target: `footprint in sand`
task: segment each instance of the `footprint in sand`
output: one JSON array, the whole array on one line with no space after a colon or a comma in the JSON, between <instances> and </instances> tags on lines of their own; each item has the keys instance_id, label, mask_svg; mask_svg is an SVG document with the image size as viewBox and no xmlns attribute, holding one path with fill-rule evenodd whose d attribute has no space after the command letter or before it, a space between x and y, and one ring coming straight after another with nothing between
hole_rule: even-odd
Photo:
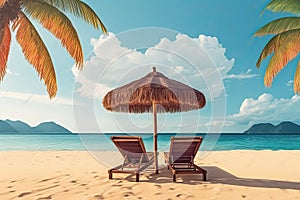
<instances>
[{"instance_id":1,"label":"footprint in sand","mask_svg":"<svg viewBox=\"0 0 300 200\"><path fill-rule=\"evenodd\" d=\"M77 181L76 180L72 180L72 181L69 182L71 183L76 183Z\"/></svg>"},{"instance_id":2,"label":"footprint in sand","mask_svg":"<svg viewBox=\"0 0 300 200\"><path fill-rule=\"evenodd\" d=\"M207 190L209 190L213 189L213 187L205 184L201 185Z\"/></svg>"},{"instance_id":3,"label":"footprint in sand","mask_svg":"<svg viewBox=\"0 0 300 200\"><path fill-rule=\"evenodd\" d=\"M41 197L36 200L51 200L52 199L51 195L46 197Z\"/></svg>"},{"instance_id":4,"label":"footprint in sand","mask_svg":"<svg viewBox=\"0 0 300 200\"><path fill-rule=\"evenodd\" d=\"M124 182L120 180L118 182L112 185L113 186L124 186L121 184L120 183Z\"/></svg>"},{"instance_id":5,"label":"footprint in sand","mask_svg":"<svg viewBox=\"0 0 300 200\"><path fill-rule=\"evenodd\" d=\"M127 192L126 193L125 192L123 196L125 197L128 197L133 195L135 194L131 192Z\"/></svg>"},{"instance_id":6,"label":"footprint in sand","mask_svg":"<svg viewBox=\"0 0 300 200\"><path fill-rule=\"evenodd\" d=\"M181 197L183 195L181 194L177 194L176 197Z\"/></svg>"},{"instance_id":7,"label":"footprint in sand","mask_svg":"<svg viewBox=\"0 0 300 200\"><path fill-rule=\"evenodd\" d=\"M184 199L193 197L193 195L191 194L180 194L180 193L176 195L176 198L180 198L178 197L184 198Z\"/></svg>"},{"instance_id":8,"label":"footprint in sand","mask_svg":"<svg viewBox=\"0 0 300 200\"><path fill-rule=\"evenodd\" d=\"M49 179L45 179L38 181L38 183L43 182L45 182L51 180L51 178L47 178Z\"/></svg>"},{"instance_id":9,"label":"footprint in sand","mask_svg":"<svg viewBox=\"0 0 300 200\"><path fill-rule=\"evenodd\" d=\"M111 185L114 187L124 186L121 184L113 184L115 185Z\"/></svg>"},{"instance_id":10,"label":"footprint in sand","mask_svg":"<svg viewBox=\"0 0 300 200\"><path fill-rule=\"evenodd\" d=\"M163 188L161 187L163 186L159 185L155 184L157 185L153 185L159 189Z\"/></svg>"},{"instance_id":11,"label":"footprint in sand","mask_svg":"<svg viewBox=\"0 0 300 200\"><path fill-rule=\"evenodd\" d=\"M23 197L32 193L33 192L24 192L20 194L19 193L18 197Z\"/></svg>"},{"instance_id":12,"label":"footprint in sand","mask_svg":"<svg viewBox=\"0 0 300 200\"><path fill-rule=\"evenodd\" d=\"M103 195L99 194L95 194L97 195L94 195L94 197L100 199L98 200L103 199Z\"/></svg>"},{"instance_id":13,"label":"footprint in sand","mask_svg":"<svg viewBox=\"0 0 300 200\"><path fill-rule=\"evenodd\" d=\"M122 188L129 190L133 190L134 189L130 186L126 186Z\"/></svg>"},{"instance_id":14,"label":"footprint in sand","mask_svg":"<svg viewBox=\"0 0 300 200\"><path fill-rule=\"evenodd\" d=\"M59 175L57 176L52 177L44 179L43 179L39 181L38 182L38 183L45 182L52 180L56 180L56 179L61 177L65 175Z\"/></svg>"}]
</instances>

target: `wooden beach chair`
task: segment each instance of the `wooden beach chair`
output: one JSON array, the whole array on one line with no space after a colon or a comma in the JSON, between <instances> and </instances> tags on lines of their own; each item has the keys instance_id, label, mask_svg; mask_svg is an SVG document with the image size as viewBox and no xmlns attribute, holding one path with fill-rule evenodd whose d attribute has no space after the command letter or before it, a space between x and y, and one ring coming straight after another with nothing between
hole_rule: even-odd
<instances>
[{"instance_id":1,"label":"wooden beach chair","mask_svg":"<svg viewBox=\"0 0 300 200\"><path fill-rule=\"evenodd\" d=\"M171 137L170 150L169 152L164 152L164 157L169 169L170 169L173 175L173 182L176 182L176 175L179 174L202 174L203 178L203 181L207 181L206 180L207 171L194 164L194 159L201 144L203 138L201 137Z\"/></svg>"},{"instance_id":2,"label":"wooden beach chair","mask_svg":"<svg viewBox=\"0 0 300 200\"><path fill-rule=\"evenodd\" d=\"M147 167L153 163L154 159L154 153L147 153L143 142L142 138L137 136L112 136L111 139L116 146L118 148L124 159L123 163L122 164L118 166L108 170L109 178L110 179L114 178L113 177L113 173L123 173L132 174L136 176L136 182L139 182L139 176L140 172L147 168Z\"/></svg>"}]
</instances>

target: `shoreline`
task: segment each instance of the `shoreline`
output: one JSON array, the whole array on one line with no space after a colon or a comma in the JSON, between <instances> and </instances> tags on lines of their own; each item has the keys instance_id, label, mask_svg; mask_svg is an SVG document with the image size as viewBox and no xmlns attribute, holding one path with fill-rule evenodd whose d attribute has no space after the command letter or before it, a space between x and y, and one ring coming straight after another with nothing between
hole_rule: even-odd
<instances>
[{"instance_id":1,"label":"shoreline","mask_svg":"<svg viewBox=\"0 0 300 200\"><path fill-rule=\"evenodd\" d=\"M119 153L118 149L112 150L102 150L104 149L99 150L95 149L91 150L83 149L69 149L55 150L51 149L47 150L1 150L0 148L0 153L11 152L11 153L18 152L78 152L92 152L94 151L106 153L114 152L118 152ZM217 152L227 152L242 151L240 152L247 151L261 152L268 151L275 152L286 151L290 151L294 152L299 151L300 153L300 149L293 149L295 150L287 149L230 149L226 150L220 149L222 150L213 150L207 151L203 150L199 150L200 154L204 153ZM158 151L158 153L162 153L166 151L164 151ZM148 151L146 152L150 152L152 151Z\"/></svg>"},{"instance_id":2,"label":"shoreline","mask_svg":"<svg viewBox=\"0 0 300 200\"><path fill-rule=\"evenodd\" d=\"M29 133L23 132L18 132L6 133L0 132L0 135L62 135L66 136L71 135L106 135L108 136L113 135L111 136L118 135L130 135L153 136L153 133L139 133L141 132L133 133L72 133L74 132L68 133L37 133L27 132ZM199 136L212 135L248 135L246 136L253 135L300 135L300 133L286 132L288 133L264 133L266 132L258 133L260 132L255 133L235 132L210 133L191 133L185 132L187 133L157 133L157 135L195 135Z\"/></svg>"},{"instance_id":3,"label":"shoreline","mask_svg":"<svg viewBox=\"0 0 300 200\"><path fill-rule=\"evenodd\" d=\"M0 153L9 153L28 152L87 152L87 153L91 152L95 152L110 153L114 152L115 153L119 153L118 149L114 150L102 150L93 149L89 150L85 149L65 149L55 150L51 149L47 150L1 150L0 148ZM288 149L229 149L227 150L213 150L207 151L203 150L199 150L200 154L206 153L217 152L233 152L237 151L244 152L248 151L259 152L275 152L288 151L295 152L300 151L299 149L292 149L294 150ZM162 153L167 151L158 151L158 153ZM146 151L149 152L153 152L151 151Z\"/></svg>"},{"instance_id":4,"label":"shoreline","mask_svg":"<svg viewBox=\"0 0 300 200\"><path fill-rule=\"evenodd\" d=\"M89 200L110 199L118 199L122 198L133 199L200 199L250 199L277 199L281 197L285 199L300 199L300 150L281 150L277 151L265 150L260 151L254 150L232 150L228 151L213 151L201 159L201 150L194 162L208 171L208 181L203 183L201 175L178 176L177 183L173 183L171 173L167 170L165 164L160 170L160 175L155 175L152 169L148 169L140 175L141 182L136 183L134 177L124 174L117 174L113 180L109 180L107 172L109 168L98 161L87 151L26 151L0 152L1 162L0 179L0 199L67 199L85 199ZM120 164L121 157L117 151L99 152Z\"/></svg>"},{"instance_id":5,"label":"shoreline","mask_svg":"<svg viewBox=\"0 0 300 200\"><path fill-rule=\"evenodd\" d=\"M92 152L97 152L109 154L111 153L115 154L116 153L121 155L117 148L114 150L0 150L0 154L5 153L3 154L10 153L53 153L66 152L64 153L85 152L87 153ZM287 152L295 153L299 153L299 157L300 155L300 150L287 150L283 149L279 150L265 149L258 150L250 149L232 149L230 150L216 150L210 151L198 150L198 152L196 158L198 158L200 153L200 155L206 153L204 154L211 153L228 153L230 152L235 153L240 153L244 152L248 153L255 152L259 153L260 152L284 152L289 153ZM161 154L166 151L159 151ZM152 151L148 151L146 152L150 152Z\"/></svg>"}]
</instances>

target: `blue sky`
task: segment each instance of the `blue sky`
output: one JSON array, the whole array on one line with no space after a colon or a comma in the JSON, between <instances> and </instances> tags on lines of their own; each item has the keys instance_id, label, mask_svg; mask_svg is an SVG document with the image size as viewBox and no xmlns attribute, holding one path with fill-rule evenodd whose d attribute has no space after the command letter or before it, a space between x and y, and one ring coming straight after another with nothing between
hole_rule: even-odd
<instances>
[{"instance_id":1,"label":"blue sky","mask_svg":"<svg viewBox=\"0 0 300 200\"><path fill-rule=\"evenodd\" d=\"M124 62L124 68L119 69L116 62L115 68L108 69L112 72L118 69L121 74L125 73L129 76L114 82L113 86L129 81L133 74L138 78L148 73L147 62L154 61L159 65L158 69L166 73L179 72L172 78L187 82L199 89L207 90L207 86L201 84L202 79L190 79L190 68L175 57L170 63L164 60L157 54L141 55L134 49L140 39L146 46L146 51L158 47L176 50L186 58L193 59L183 53L190 52L193 42L206 50L204 57L210 57L216 68L221 67L226 63L225 70L220 70L222 85L215 85L219 90L210 85L211 90L204 94L214 93L205 109L198 111L174 115L166 114L160 116L160 132L172 132L176 131L185 132L211 132L219 130L226 132L242 132L254 123L263 122L270 122L276 124L282 121L289 120L300 124L300 118L295 114L300 108L300 97L294 94L291 82L295 70L296 62L291 62L274 80L272 88L266 88L263 84L263 77L267 64L267 60L263 62L260 69L256 68L255 63L260 53L270 36L260 38L252 37L255 31L265 23L284 15L267 11L260 17L261 12L268 1L233 0L227 1L207 0L181 1L177 0L167 1L136 1L131 0L93 1L84 1L91 6L104 22L111 35L105 39L100 31L94 29L75 17L71 17L73 23L78 32L85 55L86 65L81 77L73 67L74 62L61 46L59 41L38 25L37 28L50 51L55 66L58 84L58 91L57 96L53 101L47 98L46 90L33 68L26 62L16 41L12 42L8 65L8 72L5 78L0 84L1 108L0 119L22 120L30 124L35 125L44 121L54 121L76 132L108 132L131 131L152 132L152 119L149 114L141 115L133 115L109 113L102 108L100 93L104 93L109 89L114 88L107 83L114 80L117 73L106 74L106 79L100 76L104 69L104 57L113 60L120 53L129 52L130 57L118 60ZM129 68L135 62L145 67L138 72L136 67ZM217 94L223 85L225 89L224 94ZM93 66L96 59L103 65ZM179 47L186 48L184 52L179 51ZM132 122L130 129L125 125ZM142 30L146 30L144 34L139 35ZM218 80L209 79L217 84ZM131 39L137 43L132 44ZM101 70L95 73L95 69Z\"/></svg>"}]
</instances>

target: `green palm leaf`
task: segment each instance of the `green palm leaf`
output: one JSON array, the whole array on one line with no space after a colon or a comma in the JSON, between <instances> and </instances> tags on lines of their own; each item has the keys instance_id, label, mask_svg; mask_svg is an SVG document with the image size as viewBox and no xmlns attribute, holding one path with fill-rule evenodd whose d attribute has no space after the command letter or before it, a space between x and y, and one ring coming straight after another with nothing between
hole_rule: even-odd
<instances>
[{"instance_id":1,"label":"green palm leaf","mask_svg":"<svg viewBox=\"0 0 300 200\"><path fill-rule=\"evenodd\" d=\"M273 56L270 61L267 68L264 79L264 82L267 87L270 87L272 84L273 78L286 66L288 62L295 58L300 50L300 32L298 31L291 31L283 33L282 33L280 38L279 41L280 45L276 51L275 51Z\"/></svg>"},{"instance_id":2,"label":"green palm leaf","mask_svg":"<svg viewBox=\"0 0 300 200\"><path fill-rule=\"evenodd\" d=\"M265 8L262 12L262 15L264 11L268 9L269 10L275 12L287 12L295 14L300 14L300 1L298 0L272 0Z\"/></svg>"},{"instance_id":3,"label":"green palm leaf","mask_svg":"<svg viewBox=\"0 0 300 200\"><path fill-rule=\"evenodd\" d=\"M0 29L0 79L1 81L6 73L6 69L8 56L10 48L11 38L11 34L10 30L9 23L7 23L2 26L4 27Z\"/></svg>"},{"instance_id":4,"label":"green palm leaf","mask_svg":"<svg viewBox=\"0 0 300 200\"><path fill-rule=\"evenodd\" d=\"M102 30L106 35L107 31L104 25L100 19L92 9L85 3L79 0L46 0L44 1L64 11L67 11L73 14L78 17L82 18L83 19L88 23L93 25L96 29L99 29L101 27Z\"/></svg>"},{"instance_id":5,"label":"green palm leaf","mask_svg":"<svg viewBox=\"0 0 300 200\"><path fill-rule=\"evenodd\" d=\"M300 93L300 61L298 61L298 63L295 74L294 79L294 92L296 93Z\"/></svg>"},{"instance_id":6,"label":"green palm leaf","mask_svg":"<svg viewBox=\"0 0 300 200\"><path fill-rule=\"evenodd\" d=\"M43 27L47 29L59 39L60 39L62 44L67 50L71 56L75 59L77 66L81 68L83 66L83 62L84 58L79 38L76 31L68 17L55 7L43 1L39 0L32 0L28 1L25 1L23 5L25 13L31 17L38 20L43 26Z\"/></svg>"},{"instance_id":7,"label":"green palm leaf","mask_svg":"<svg viewBox=\"0 0 300 200\"><path fill-rule=\"evenodd\" d=\"M262 36L268 34L277 34L291 30L298 29L300 29L300 17L284 17L286 18L281 18L273 21L260 28L254 35L257 36Z\"/></svg>"},{"instance_id":8,"label":"green palm leaf","mask_svg":"<svg viewBox=\"0 0 300 200\"><path fill-rule=\"evenodd\" d=\"M20 45L25 56L29 63L33 65L39 75L40 79L43 79L50 97L51 98L55 96L57 91L56 78L54 67L49 53L45 45L40 36L32 24L21 10L18 17L14 22L13 26L13 30L17 30L16 37L17 41Z\"/></svg>"}]
</instances>

